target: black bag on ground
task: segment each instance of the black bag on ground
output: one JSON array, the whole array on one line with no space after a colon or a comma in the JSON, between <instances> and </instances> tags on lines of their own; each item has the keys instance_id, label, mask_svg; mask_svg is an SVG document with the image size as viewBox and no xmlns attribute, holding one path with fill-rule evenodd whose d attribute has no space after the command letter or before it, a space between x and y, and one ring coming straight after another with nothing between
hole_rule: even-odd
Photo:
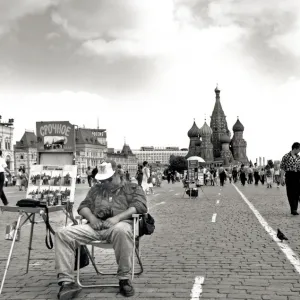
<instances>
[{"instance_id":1,"label":"black bag on ground","mask_svg":"<svg viewBox=\"0 0 300 300\"><path fill-rule=\"evenodd\" d=\"M80 269L81 269L89 265L89 255L88 257L86 246L81 246L80 255ZM75 256L75 260L74 271L78 270L77 269L78 250L79 249L76 249Z\"/></svg>"},{"instance_id":2,"label":"black bag on ground","mask_svg":"<svg viewBox=\"0 0 300 300\"><path fill-rule=\"evenodd\" d=\"M144 235L150 235L154 232L155 228L155 221L153 217L148 213L143 215L142 215L139 221L139 237L140 237Z\"/></svg>"}]
</instances>

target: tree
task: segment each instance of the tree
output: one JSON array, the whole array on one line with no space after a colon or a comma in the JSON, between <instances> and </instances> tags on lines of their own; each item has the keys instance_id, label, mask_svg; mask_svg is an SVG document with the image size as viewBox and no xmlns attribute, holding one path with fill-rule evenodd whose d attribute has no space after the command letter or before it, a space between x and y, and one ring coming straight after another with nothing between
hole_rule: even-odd
<instances>
[{"instance_id":1,"label":"tree","mask_svg":"<svg viewBox=\"0 0 300 300\"><path fill-rule=\"evenodd\" d=\"M169 169L175 171L179 171L177 172L183 173L184 170L187 170L188 166L188 163L186 158L182 156L176 156L172 155L170 156L169 165Z\"/></svg>"}]
</instances>

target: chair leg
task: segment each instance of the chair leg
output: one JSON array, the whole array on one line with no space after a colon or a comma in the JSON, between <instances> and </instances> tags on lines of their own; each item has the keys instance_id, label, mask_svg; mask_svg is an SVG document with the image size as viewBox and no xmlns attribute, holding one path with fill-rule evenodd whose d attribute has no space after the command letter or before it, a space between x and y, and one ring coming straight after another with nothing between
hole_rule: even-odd
<instances>
[{"instance_id":1,"label":"chair leg","mask_svg":"<svg viewBox=\"0 0 300 300\"><path fill-rule=\"evenodd\" d=\"M77 284L82 288L86 288L103 287L119 287L119 284L107 284L89 285L85 285L81 283L80 278L80 255L81 247L83 246L79 246L78 249L77 269ZM101 275L101 272L100 273Z\"/></svg>"},{"instance_id":2,"label":"chair leg","mask_svg":"<svg viewBox=\"0 0 300 300\"><path fill-rule=\"evenodd\" d=\"M139 275L143 273L144 269L143 270L143 266L139 253L139 251L136 247L135 251L136 250L135 252L137 257L138 262L140 266L140 270L139 272L135 272L134 275Z\"/></svg>"}]
</instances>

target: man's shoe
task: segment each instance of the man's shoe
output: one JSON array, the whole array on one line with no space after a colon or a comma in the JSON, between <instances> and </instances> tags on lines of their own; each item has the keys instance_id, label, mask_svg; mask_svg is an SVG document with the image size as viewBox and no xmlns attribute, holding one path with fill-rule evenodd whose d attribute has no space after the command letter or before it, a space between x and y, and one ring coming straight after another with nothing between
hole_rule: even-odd
<instances>
[{"instance_id":1,"label":"man's shoe","mask_svg":"<svg viewBox=\"0 0 300 300\"><path fill-rule=\"evenodd\" d=\"M298 215L300 214L296 211L291 212L292 215Z\"/></svg>"},{"instance_id":2,"label":"man's shoe","mask_svg":"<svg viewBox=\"0 0 300 300\"><path fill-rule=\"evenodd\" d=\"M120 291L121 294L126 297L130 297L134 295L134 289L129 279L124 279L126 280L121 280L119 281Z\"/></svg>"},{"instance_id":3,"label":"man's shoe","mask_svg":"<svg viewBox=\"0 0 300 300\"><path fill-rule=\"evenodd\" d=\"M67 300L72 299L78 295L81 290L81 288L76 285L74 284L76 283L69 283L67 284L63 284L60 289L58 295L57 294L58 299L63 300Z\"/></svg>"}]
</instances>

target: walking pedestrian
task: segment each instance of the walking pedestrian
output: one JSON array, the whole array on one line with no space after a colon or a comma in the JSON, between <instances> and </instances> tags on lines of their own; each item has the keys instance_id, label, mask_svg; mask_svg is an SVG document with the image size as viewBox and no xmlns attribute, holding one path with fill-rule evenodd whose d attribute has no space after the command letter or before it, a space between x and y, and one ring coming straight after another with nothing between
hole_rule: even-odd
<instances>
[{"instance_id":1,"label":"walking pedestrian","mask_svg":"<svg viewBox=\"0 0 300 300\"><path fill-rule=\"evenodd\" d=\"M265 172L264 168L262 168L259 173L260 177L260 182L261 180L262 185L264 185L265 179Z\"/></svg>"},{"instance_id":2,"label":"walking pedestrian","mask_svg":"<svg viewBox=\"0 0 300 300\"><path fill-rule=\"evenodd\" d=\"M273 178L271 169L269 165L268 164L265 168L265 175L267 184L267 188L272 188L272 184Z\"/></svg>"},{"instance_id":3,"label":"walking pedestrian","mask_svg":"<svg viewBox=\"0 0 300 300\"><path fill-rule=\"evenodd\" d=\"M226 178L226 175L224 167L223 168L222 164L220 164L219 170L220 186L224 186L224 182Z\"/></svg>"},{"instance_id":4,"label":"walking pedestrian","mask_svg":"<svg viewBox=\"0 0 300 300\"><path fill-rule=\"evenodd\" d=\"M168 184L170 184L171 178L171 172L169 171L168 170L167 177Z\"/></svg>"},{"instance_id":5,"label":"walking pedestrian","mask_svg":"<svg viewBox=\"0 0 300 300\"><path fill-rule=\"evenodd\" d=\"M231 185L232 181L232 171L231 166L227 171L227 175L229 179L229 182Z\"/></svg>"},{"instance_id":6,"label":"walking pedestrian","mask_svg":"<svg viewBox=\"0 0 300 300\"><path fill-rule=\"evenodd\" d=\"M20 191L22 190L21 183L22 177L23 173L22 175L22 171L21 167L18 171L17 175L16 186L20 187L19 188L19 192Z\"/></svg>"},{"instance_id":7,"label":"walking pedestrian","mask_svg":"<svg viewBox=\"0 0 300 300\"><path fill-rule=\"evenodd\" d=\"M142 172L143 166L139 165L138 168L136 176L137 181L139 186L142 186L143 176L143 170Z\"/></svg>"},{"instance_id":8,"label":"walking pedestrian","mask_svg":"<svg viewBox=\"0 0 300 300\"><path fill-rule=\"evenodd\" d=\"M2 150L0 150L0 197L5 207L6 206L10 203L8 202L3 189L5 180L5 171L9 174L11 175L11 173L7 166L6 162L5 161L2 156Z\"/></svg>"},{"instance_id":9,"label":"walking pedestrian","mask_svg":"<svg viewBox=\"0 0 300 300\"><path fill-rule=\"evenodd\" d=\"M244 187L245 186L246 178L246 172L244 168L244 164L242 164L240 170L240 177L241 183Z\"/></svg>"},{"instance_id":10,"label":"walking pedestrian","mask_svg":"<svg viewBox=\"0 0 300 300\"><path fill-rule=\"evenodd\" d=\"M23 186L24 188L24 190L27 191L28 185L28 179L29 177L25 170L26 169L22 169L21 184L21 191Z\"/></svg>"},{"instance_id":11,"label":"walking pedestrian","mask_svg":"<svg viewBox=\"0 0 300 300\"><path fill-rule=\"evenodd\" d=\"M300 195L300 158L298 154L300 151L300 143L296 142L292 144L292 150L288 153L283 156L280 166L281 172L281 183L282 185L286 184L287 195L292 215L300 215L297 211L298 207L298 203Z\"/></svg>"},{"instance_id":12,"label":"walking pedestrian","mask_svg":"<svg viewBox=\"0 0 300 300\"><path fill-rule=\"evenodd\" d=\"M149 189L148 180L150 177L150 171L148 167L148 163L149 162L145 161L143 163L143 168L142 170L143 174L142 187L143 189L146 194L149 194Z\"/></svg>"},{"instance_id":13,"label":"walking pedestrian","mask_svg":"<svg viewBox=\"0 0 300 300\"><path fill-rule=\"evenodd\" d=\"M90 166L89 165L86 171L88 184L89 184L89 187L92 187L92 171Z\"/></svg>"},{"instance_id":14,"label":"walking pedestrian","mask_svg":"<svg viewBox=\"0 0 300 300\"><path fill-rule=\"evenodd\" d=\"M257 166L257 163L254 163L254 166L253 171L255 184L257 187L259 180L259 170Z\"/></svg>"},{"instance_id":15,"label":"walking pedestrian","mask_svg":"<svg viewBox=\"0 0 300 300\"><path fill-rule=\"evenodd\" d=\"M128 169L125 174L126 181L129 182L130 182L130 175L128 171Z\"/></svg>"},{"instance_id":16,"label":"walking pedestrian","mask_svg":"<svg viewBox=\"0 0 300 300\"><path fill-rule=\"evenodd\" d=\"M279 188L280 184L280 167L277 163L276 166L274 168L274 181L277 185L277 188Z\"/></svg>"},{"instance_id":17,"label":"walking pedestrian","mask_svg":"<svg viewBox=\"0 0 300 300\"><path fill-rule=\"evenodd\" d=\"M253 180L253 171L252 166L249 166L248 171L248 179L247 183L250 184L252 184Z\"/></svg>"},{"instance_id":18,"label":"walking pedestrian","mask_svg":"<svg viewBox=\"0 0 300 300\"><path fill-rule=\"evenodd\" d=\"M238 171L237 173L237 168L238 167L234 166L232 171L232 175L234 183L238 182L237 181Z\"/></svg>"}]
</instances>

